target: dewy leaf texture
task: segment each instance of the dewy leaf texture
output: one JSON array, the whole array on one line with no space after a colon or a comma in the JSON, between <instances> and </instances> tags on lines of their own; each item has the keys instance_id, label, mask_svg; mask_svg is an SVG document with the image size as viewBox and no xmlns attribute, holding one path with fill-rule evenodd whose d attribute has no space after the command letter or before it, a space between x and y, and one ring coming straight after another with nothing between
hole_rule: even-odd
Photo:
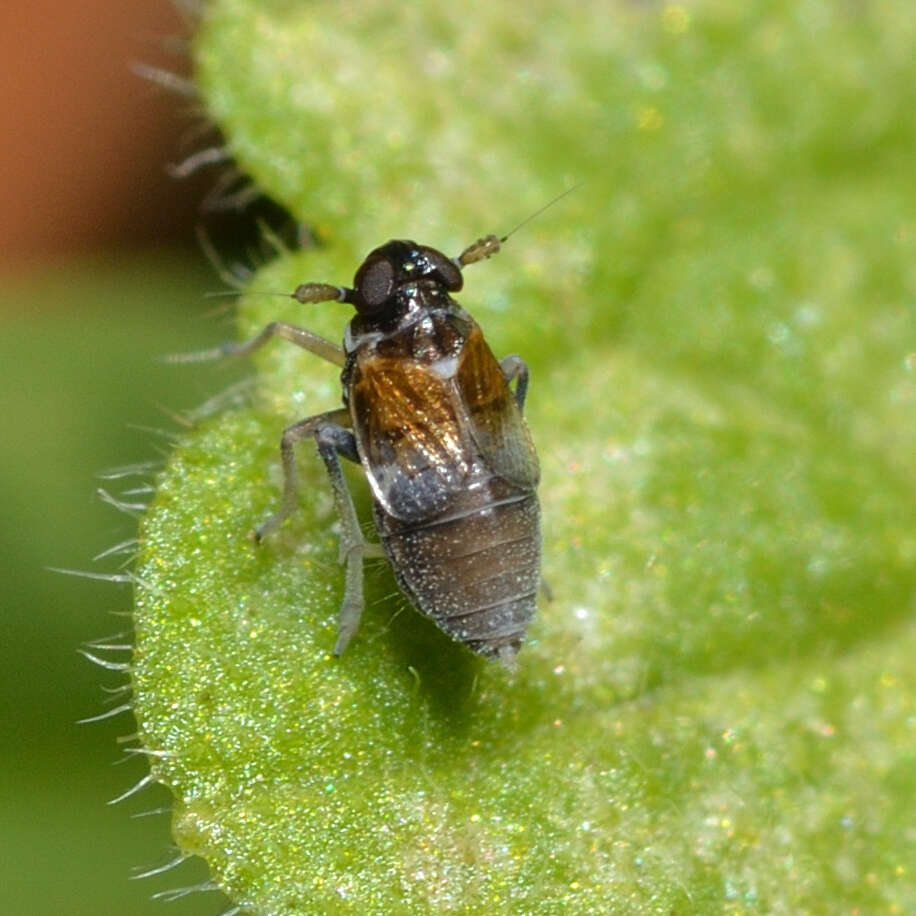
<instances>
[{"instance_id":1,"label":"dewy leaf texture","mask_svg":"<svg viewBox=\"0 0 916 916\"><path fill-rule=\"evenodd\" d=\"M330 488L311 446L300 448L301 511L258 548L246 535L280 500L279 432L292 421L340 405L337 369L279 341L257 354L258 396L181 436L141 530L133 672L140 737L155 756L150 770L175 794L174 838L181 851L202 855L229 898L259 913L906 913L916 906L916 836L911 816L916 784L914 475L916 386L916 186L911 177L916 131L916 22L908 5L772 4L410 4L216 0L207 6L196 42L197 81L241 168L312 229L320 244L265 265L250 288L286 292L305 280L347 284L367 251L390 238L411 238L455 254L480 234L505 231L576 180L585 186L516 234L495 259L469 268L459 300L479 320L496 354L521 353L533 370L527 414L542 459L545 574L555 596L542 604L514 673L472 658L408 607L383 562L369 566L367 613L344 657L331 656L343 583ZM240 300L240 338L279 318L340 339L349 309L252 295ZM367 488L351 473L368 524Z\"/></svg>"}]
</instances>

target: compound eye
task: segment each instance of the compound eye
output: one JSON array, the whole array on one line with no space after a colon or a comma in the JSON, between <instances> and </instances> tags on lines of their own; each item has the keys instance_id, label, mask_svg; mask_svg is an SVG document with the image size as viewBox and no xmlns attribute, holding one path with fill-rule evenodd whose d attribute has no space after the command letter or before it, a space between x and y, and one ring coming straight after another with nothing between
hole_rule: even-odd
<instances>
[{"instance_id":1,"label":"compound eye","mask_svg":"<svg viewBox=\"0 0 916 916\"><path fill-rule=\"evenodd\" d=\"M460 269L453 261L440 252L433 249L426 250L429 263L439 281L450 292L460 291L463 285L463 279Z\"/></svg>"},{"instance_id":2,"label":"compound eye","mask_svg":"<svg viewBox=\"0 0 916 916\"><path fill-rule=\"evenodd\" d=\"M394 285L394 268L388 260L382 257L364 264L355 278L355 286L361 300L368 310L378 309L391 295Z\"/></svg>"}]
</instances>

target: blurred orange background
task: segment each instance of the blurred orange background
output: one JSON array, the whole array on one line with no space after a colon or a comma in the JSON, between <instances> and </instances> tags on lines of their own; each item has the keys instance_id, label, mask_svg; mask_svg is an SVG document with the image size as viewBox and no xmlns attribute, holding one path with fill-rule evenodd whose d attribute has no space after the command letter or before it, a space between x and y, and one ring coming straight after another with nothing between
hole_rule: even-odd
<instances>
[{"instance_id":1,"label":"blurred orange background","mask_svg":"<svg viewBox=\"0 0 916 916\"><path fill-rule=\"evenodd\" d=\"M197 199L166 174L166 164L182 157L182 137L193 129L192 103L134 75L129 66L136 60L186 74L189 61L174 45L190 31L179 11L166 0L83 0L76 2L41 0L31 3L4 3L0 12L0 84L3 102L0 108L0 230L1 270L24 268L51 255L166 244L188 244L193 236L193 216Z\"/></svg>"},{"instance_id":2,"label":"blurred orange background","mask_svg":"<svg viewBox=\"0 0 916 916\"><path fill-rule=\"evenodd\" d=\"M99 669L77 653L90 640L129 644L130 587L54 572L49 567L107 576L123 573L130 552L92 560L109 547L137 536L136 510L119 511L96 493L125 483L133 502L148 500L153 476L105 479L104 470L140 462L163 463L176 413L200 403L226 383L227 375L208 365L182 372L158 359L162 354L196 349L233 335L228 303L217 317L203 292L225 288L194 241L200 202L215 178L212 173L179 182L166 169L214 139L204 135L193 102L133 74L131 65L138 62L186 75L190 64L182 48L192 26L168 0L4 0L0 6L0 584L3 634L0 640L0 912L33 916L105 916L125 913L212 916L227 907L218 894L196 895L167 904L151 895L206 880L206 869L199 861L142 881L129 881L133 870L169 861L169 792L156 786L110 808L106 804L145 776L146 762L126 757L118 739L136 730L129 712L83 726L76 721L114 710L125 695L105 693L123 683L125 674ZM129 655L108 650L108 660L122 663ZM133 820L134 814L160 809L161 813Z\"/></svg>"}]
</instances>

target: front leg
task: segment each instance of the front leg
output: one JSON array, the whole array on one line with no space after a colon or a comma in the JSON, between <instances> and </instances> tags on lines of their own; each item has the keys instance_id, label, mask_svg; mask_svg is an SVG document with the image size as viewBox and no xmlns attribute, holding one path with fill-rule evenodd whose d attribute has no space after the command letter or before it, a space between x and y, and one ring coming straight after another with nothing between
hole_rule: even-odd
<instances>
[{"instance_id":1,"label":"front leg","mask_svg":"<svg viewBox=\"0 0 916 916\"><path fill-rule=\"evenodd\" d=\"M274 338L278 337L294 344L342 368L346 363L346 357L341 347L306 329L285 322L275 321L265 326L257 336L245 342L228 342L207 350L172 355L166 358L169 363L191 363L215 360L227 357L244 357L254 353Z\"/></svg>"},{"instance_id":2,"label":"front leg","mask_svg":"<svg viewBox=\"0 0 916 916\"><path fill-rule=\"evenodd\" d=\"M529 368L523 359L516 355L509 355L500 361L500 367L507 384L511 384L512 380L517 380L514 394L519 410L523 410L526 397L529 379Z\"/></svg>"}]
</instances>

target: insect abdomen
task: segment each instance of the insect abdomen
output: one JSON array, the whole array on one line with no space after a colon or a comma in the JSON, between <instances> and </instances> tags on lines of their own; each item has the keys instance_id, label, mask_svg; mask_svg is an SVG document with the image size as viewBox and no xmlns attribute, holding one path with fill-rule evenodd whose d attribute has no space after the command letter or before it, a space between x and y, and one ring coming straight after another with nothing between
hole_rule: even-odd
<instances>
[{"instance_id":1,"label":"insect abdomen","mask_svg":"<svg viewBox=\"0 0 916 916\"><path fill-rule=\"evenodd\" d=\"M484 493L469 493L441 517L423 523L406 524L388 515L376 504L375 515L382 542L399 585L423 614L431 618L442 630L478 654L510 663L522 644L527 627L534 614L540 581L539 506L535 492L502 486L503 493L486 493L486 504L481 504Z\"/></svg>"}]
</instances>

